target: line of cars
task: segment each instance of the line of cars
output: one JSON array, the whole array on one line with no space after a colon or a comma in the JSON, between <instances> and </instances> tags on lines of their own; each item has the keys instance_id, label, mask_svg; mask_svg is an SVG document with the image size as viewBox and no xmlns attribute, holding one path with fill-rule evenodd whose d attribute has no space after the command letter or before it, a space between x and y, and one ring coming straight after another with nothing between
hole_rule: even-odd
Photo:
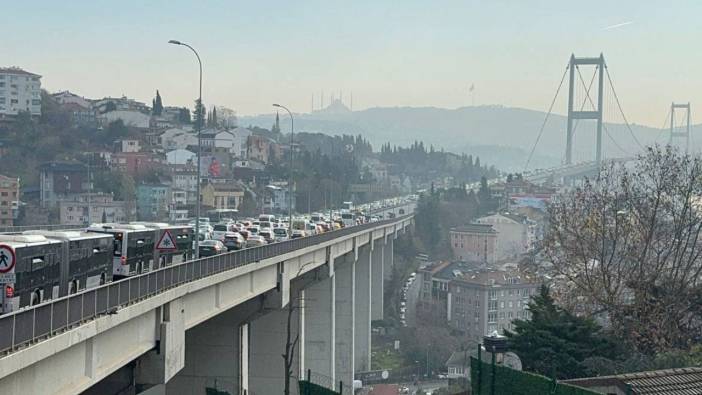
<instances>
[{"instance_id":1,"label":"line of cars","mask_svg":"<svg viewBox=\"0 0 702 395\"><path fill-rule=\"evenodd\" d=\"M407 307L408 294L413 283L416 279L416 272L412 272L407 280L404 285L401 292L400 310L400 322L402 326L407 327L406 315Z\"/></svg>"}]
</instances>

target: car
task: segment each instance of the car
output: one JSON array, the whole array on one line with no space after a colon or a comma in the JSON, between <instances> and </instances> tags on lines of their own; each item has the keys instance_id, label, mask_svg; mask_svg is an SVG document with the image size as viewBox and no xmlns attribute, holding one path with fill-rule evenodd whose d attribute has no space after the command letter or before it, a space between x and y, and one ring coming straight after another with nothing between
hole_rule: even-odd
<instances>
[{"instance_id":1,"label":"car","mask_svg":"<svg viewBox=\"0 0 702 395\"><path fill-rule=\"evenodd\" d=\"M448 377L448 373L444 372L445 373L439 373L437 376L437 378L442 379L447 379Z\"/></svg>"},{"instance_id":2,"label":"car","mask_svg":"<svg viewBox=\"0 0 702 395\"><path fill-rule=\"evenodd\" d=\"M274 242L274 235L271 229L272 228L262 228L257 234L262 237L267 241L265 242L270 243Z\"/></svg>"},{"instance_id":3,"label":"car","mask_svg":"<svg viewBox=\"0 0 702 395\"><path fill-rule=\"evenodd\" d=\"M272 228L272 223L267 221L260 221L259 226L261 229L268 228Z\"/></svg>"},{"instance_id":4,"label":"car","mask_svg":"<svg viewBox=\"0 0 702 395\"><path fill-rule=\"evenodd\" d=\"M241 229L237 232L244 238L245 241L249 236L249 231L245 229Z\"/></svg>"},{"instance_id":5,"label":"car","mask_svg":"<svg viewBox=\"0 0 702 395\"><path fill-rule=\"evenodd\" d=\"M289 240L288 239L287 229L283 227L275 227L277 228L273 228L273 233L275 241L278 242Z\"/></svg>"},{"instance_id":6,"label":"car","mask_svg":"<svg viewBox=\"0 0 702 395\"><path fill-rule=\"evenodd\" d=\"M245 244L246 248L262 246L267 244L266 240L261 236L257 235L250 235Z\"/></svg>"},{"instance_id":7,"label":"car","mask_svg":"<svg viewBox=\"0 0 702 395\"><path fill-rule=\"evenodd\" d=\"M215 224L213 227L213 231L211 237L213 239L223 241L224 239L225 234L230 231L229 226L226 224L219 223L221 224Z\"/></svg>"},{"instance_id":8,"label":"car","mask_svg":"<svg viewBox=\"0 0 702 395\"><path fill-rule=\"evenodd\" d=\"M199 247L199 256L202 257L212 256L220 254L226 252L226 248L222 242L218 240L208 239L200 242Z\"/></svg>"},{"instance_id":9,"label":"car","mask_svg":"<svg viewBox=\"0 0 702 395\"><path fill-rule=\"evenodd\" d=\"M303 230L293 230L290 238L293 239L301 238L306 237L306 232Z\"/></svg>"},{"instance_id":10,"label":"car","mask_svg":"<svg viewBox=\"0 0 702 395\"><path fill-rule=\"evenodd\" d=\"M227 232L224 236L223 243L228 250L230 251L234 250L238 250L244 248L246 241L243 236L238 233L234 232Z\"/></svg>"},{"instance_id":11,"label":"car","mask_svg":"<svg viewBox=\"0 0 702 395\"><path fill-rule=\"evenodd\" d=\"M247 231L248 231L250 235L257 235L260 227L253 225L249 227L248 226Z\"/></svg>"}]
</instances>

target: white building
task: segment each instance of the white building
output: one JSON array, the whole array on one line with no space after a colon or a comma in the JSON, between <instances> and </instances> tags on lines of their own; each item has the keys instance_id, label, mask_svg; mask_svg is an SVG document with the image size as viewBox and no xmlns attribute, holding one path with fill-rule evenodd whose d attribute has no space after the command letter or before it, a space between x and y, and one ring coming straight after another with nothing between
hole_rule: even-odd
<instances>
[{"instance_id":1,"label":"white building","mask_svg":"<svg viewBox=\"0 0 702 395\"><path fill-rule=\"evenodd\" d=\"M22 111L27 111L32 115L37 116L41 115L41 76L15 67L0 68L0 118L7 116L13 116Z\"/></svg>"},{"instance_id":2,"label":"white building","mask_svg":"<svg viewBox=\"0 0 702 395\"><path fill-rule=\"evenodd\" d=\"M245 159L247 158L247 144L248 138L252 135L252 131L246 128L239 127L231 131L234 137L233 143L231 151L236 158Z\"/></svg>"},{"instance_id":3,"label":"white building","mask_svg":"<svg viewBox=\"0 0 702 395\"><path fill-rule=\"evenodd\" d=\"M197 135L191 131L180 128L173 128L165 130L160 136L161 146L166 150L184 149L191 145L197 145L198 142Z\"/></svg>"},{"instance_id":4,"label":"white building","mask_svg":"<svg viewBox=\"0 0 702 395\"><path fill-rule=\"evenodd\" d=\"M172 165L185 165L189 163L196 164L196 153L190 151L185 149L176 149L166 153L166 158L167 164Z\"/></svg>"},{"instance_id":5,"label":"white building","mask_svg":"<svg viewBox=\"0 0 702 395\"><path fill-rule=\"evenodd\" d=\"M58 103L63 105L68 104L76 104L82 107L87 109L91 109L91 102L87 99L71 92L66 90L52 94L52 96Z\"/></svg>"},{"instance_id":6,"label":"white building","mask_svg":"<svg viewBox=\"0 0 702 395\"><path fill-rule=\"evenodd\" d=\"M72 200L62 201L58 202L60 223L66 225L82 225L91 222L126 222L134 215L128 203L123 201L113 201L112 196L103 194L83 194Z\"/></svg>"},{"instance_id":7,"label":"white building","mask_svg":"<svg viewBox=\"0 0 702 395\"><path fill-rule=\"evenodd\" d=\"M511 213L497 213L476 219L475 223L492 225L493 229L497 230L497 239L495 255L497 261L516 257L529 251L534 247L535 237L536 223L524 216Z\"/></svg>"},{"instance_id":8,"label":"white building","mask_svg":"<svg viewBox=\"0 0 702 395\"><path fill-rule=\"evenodd\" d=\"M149 129L151 119L150 115L137 111L131 111L117 110L115 111L111 111L101 115L98 118L101 123L105 126L109 125L110 123L121 119L125 125L131 127L143 129Z\"/></svg>"}]
</instances>

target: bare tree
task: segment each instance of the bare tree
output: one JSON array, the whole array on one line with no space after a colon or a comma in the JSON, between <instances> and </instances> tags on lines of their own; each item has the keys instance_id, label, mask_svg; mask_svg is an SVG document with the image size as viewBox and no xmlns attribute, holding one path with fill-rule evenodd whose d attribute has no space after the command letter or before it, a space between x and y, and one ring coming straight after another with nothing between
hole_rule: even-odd
<instances>
[{"instance_id":1,"label":"bare tree","mask_svg":"<svg viewBox=\"0 0 702 395\"><path fill-rule=\"evenodd\" d=\"M296 350L299 340L299 334L302 328L298 328L297 332L293 337L293 322L296 312L302 309L303 300L300 296L300 290L294 290L291 285L290 290L290 298L286 307L287 311L286 334L285 352L281 355L284 360L284 395L289 395L291 378L294 377L293 366L296 355ZM307 266L313 264L310 262L301 266L293 278L299 277Z\"/></svg>"},{"instance_id":2,"label":"bare tree","mask_svg":"<svg viewBox=\"0 0 702 395\"><path fill-rule=\"evenodd\" d=\"M611 164L602 169L597 177L571 192L562 195L549 207L550 227L544 244L546 253L568 289L577 295L581 305L590 306L592 311L602 313L610 320L613 329L624 339L629 339L640 352L654 352L671 348L687 348L700 332L700 275L702 271L700 232L702 228L702 163L699 158L681 154L673 148L652 147L639 157L633 168Z\"/></svg>"}]
</instances>

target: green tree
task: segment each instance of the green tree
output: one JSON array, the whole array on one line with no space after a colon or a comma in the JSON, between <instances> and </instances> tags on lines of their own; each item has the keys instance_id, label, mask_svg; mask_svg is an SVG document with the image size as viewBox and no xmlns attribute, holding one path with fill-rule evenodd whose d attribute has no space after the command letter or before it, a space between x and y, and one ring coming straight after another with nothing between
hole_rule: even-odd
<instances>
[{"instance_id":1,"label":"green tree","mask_svg":"<svg viewBox=\"0 0 702 395\"><path fill-rule=\"evenodd\" d=\"M594 373L588 368L587 359L602 358L613 360L620 354L616 343L604 334L599 326L590 318L577 317L556 305L546 286L542 286L538 295L534 296L528 305L528 310L531 315L531 320L514 320L514 332L506 331L510 347L521 359L525 370L539 373L546 376L561 379L584 377Z\"/></svg>"},{"instance_id":2,"label":"green tree","mask_svg":"<svg viewBox=\"0 0 702 395\"><path fill-rule=\"evenodd\" d=\"M109 124L106 132L107 136L110 140L109 142L126 137L128 134L128 129L124 123L121 119L116 119L118 120L113 121Z\"/></svg>"},{"instance_id":3,"label":"green tree","mask_svg":"<svg viewBox=\"0 0 702 395\"><path fill-rule=\"evenodd\" d=\"M163 107L162 100L159 92L157 89L156 93L156 97L153 99L152 104L153 102L152 111L153 115L157 115L158 116L162 115Z\"/></svg>"},{"instance_id":4,"label":"green tree","mask_svg":"<svg viewBox=\"0 0 702 395\"><path fill-rule=\"evenodd\" d=\"M190 111L188 108L184 107L180 109L178 119L179 122L184 124L188 124L192 122Z\"/></svg>"},{"instance_id":5,"label":"green tree","mask_svg":"<svg viewBox=\"0 0 702 395\"><path fill-rule=\"evenodd\" d=\"M202 129L205 125L206 115L206 110L200 99L195 100L194 121L194 125L196 130Z\"/></svg>"}]
</instances>

